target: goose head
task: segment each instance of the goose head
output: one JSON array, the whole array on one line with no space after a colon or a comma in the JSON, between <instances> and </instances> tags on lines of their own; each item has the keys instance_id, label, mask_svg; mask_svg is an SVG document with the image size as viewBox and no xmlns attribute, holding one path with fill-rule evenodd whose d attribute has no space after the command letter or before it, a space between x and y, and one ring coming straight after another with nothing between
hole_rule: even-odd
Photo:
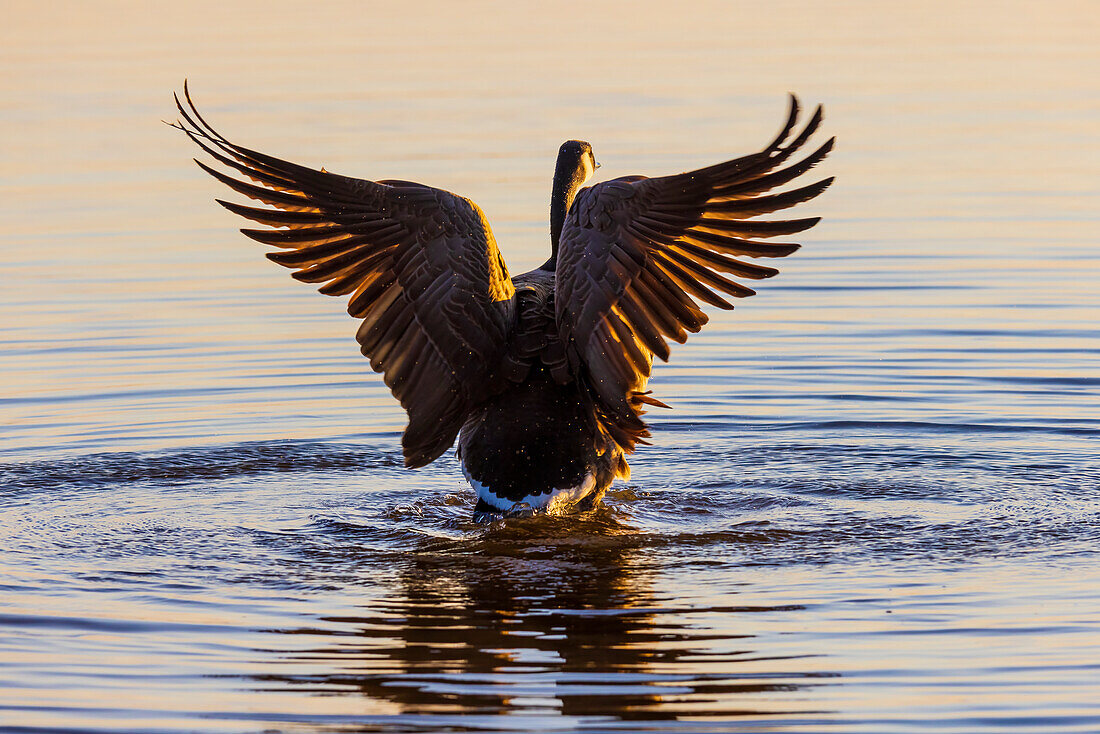
<instances>
[{"instance_id":1,"label":"goose head","mask_svg":"<svg viewBox=\"0 0 1100 734\"><path fill-rule=\"evenodd\" d=\"M550 218L552 253L550 260L541 267L545 270L555 270L556 260L560 235L566 216L579 189L588 181L599 166L594 157L592 147L588 142L576 140L568 140L560 146L557 158L551 199Z\"/></svg>"},{"instance_id":2,"label":"goose head","mask_svg":"<svg viewBox=\"0 0 1100 734\"><path fill-rule=\"evenodd\" d=\"M570 140L565 142L560 146L558 154L555 175L555 183L559 178L569 182L574 182L578 188L586 182L598 166L595 160L592 147L588 142L576 140Z\"/></svg>"}]
</instances>

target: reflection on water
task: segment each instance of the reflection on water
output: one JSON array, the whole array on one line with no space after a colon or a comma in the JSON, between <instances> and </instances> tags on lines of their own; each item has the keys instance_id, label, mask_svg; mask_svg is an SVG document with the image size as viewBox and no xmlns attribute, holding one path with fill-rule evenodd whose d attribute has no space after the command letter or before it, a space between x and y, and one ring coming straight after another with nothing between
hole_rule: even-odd
<instances>
[{"instance_id":1,"label":"reflection on water","mask_svg":"<svg viewBox=\"0 0 1100 734\"><path fill-rule=\"evenodd\" d=\"M323 674L259 676L317 693L359 692L371 698L396 703L404 713L425 717L424 728L430 728L435 717L454 715L548 715L652 722L678 719L700 714L740 716L787 713L773 703L762 710L758 694L795 691L819 683L823 673L801 673L794 655L766 674L739 667L761 660L750 634L732 634L707 627L706 617L725 616L724 627L735 626L738 615L799 611L801 606L694 607L655 597L648 580L655 570L647 565L635 529L625 525L607 508L575 524L563 520L509 521L476 538L458 541L424 540L401 565L399 589L395 597L363 609L359 614L324 620L341 624L340 632L314 628L283 630L287 634L331 635L331 644L296 652L292 657L332 668Z\"/></svg>"}]
</instances>

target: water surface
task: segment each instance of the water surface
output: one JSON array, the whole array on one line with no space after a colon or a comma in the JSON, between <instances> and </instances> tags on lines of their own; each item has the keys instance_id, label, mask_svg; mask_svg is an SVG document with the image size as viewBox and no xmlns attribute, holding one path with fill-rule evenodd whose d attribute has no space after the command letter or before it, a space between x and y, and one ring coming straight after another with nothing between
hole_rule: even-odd
<instances>
[{"instance_id":1,"label":"water surface","mask_svg":"<svg viewBox=\"0 0 1100 734\"><path fill-rule=\"evenodd\" d=\"M16 732L424 732L453 731L1091 732L1100 730L1100 110L1096 13L1089 3L1005 4L994 13L944 2L892 9L876 3L735 5L580 4L535 11L490 3L371 9L355 4L271 4L156 8L118 3L23 7L0 33L0 201L3 286L0 299L0 730ZM675 410L651 413L655 437L599 511L580 517L472 523L473 498L451 455L416 473L400 468L401 411L360 355L342 305L288 279L211 199L226 193L189 163L191 144L161 124L185 75L208 119L242 144L353 176L410 178L463 193L484 207L513 273L544 261L552 157L564 138L589 139L606 176L671 173L755 150L778 129L787 90L826 105L825 131L840 143L822 172L838 182L804 211L825 217L775 279L676 350L651 385Z\"/></svg>"}]
</instances>

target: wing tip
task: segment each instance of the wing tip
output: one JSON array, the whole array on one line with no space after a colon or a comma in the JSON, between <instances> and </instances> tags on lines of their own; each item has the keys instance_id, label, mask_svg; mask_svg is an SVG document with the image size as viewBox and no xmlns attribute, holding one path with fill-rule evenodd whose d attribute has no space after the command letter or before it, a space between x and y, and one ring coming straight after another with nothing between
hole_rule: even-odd
<instances>
[{"instance_id":1,"label":"wing tip","mask_svg":"<svg viewBox=\"0 0 1100 734\"><path fill-rule=\"evenodd\" d=\"M776 257L785 257L794 253L801 249L802 245L799 243L785 243L781 245L779 243L775 243L780 250L777 250L782 254L777 254Z\"/></svg>"},{"instance_id":2,"label":"wing tip","mask_svg":"<svg viewBox=\"0 0 1100 734\"><path fill-rule=\"evenodd\" d=\"M276 237L281 233L276 230L266 230L246 228L241 228L239 231L247 237L255 241L265 244L273 245L280 244ZM287 247L286 242L281 242L282 246Z\"/></svg>"},{"instance_id":3,"label":"wing tip","mask_svg":"<svg viewBox=\"0 0 1100 734\"><path fill-rule=\"evenodd\" d=\"M797 96L792 92L788 92L788 99L789 101L787 117L780 131L761 152L766 154L774 151L780 147L786 140L794 128L800 113L801 108Z\"/></svg>"},{"instance_id":4,"label":"wing tip","mask_svg":"<svg viewBox=\"0 0 1100 734\"><path fill-rule=\"evenodd\" d=\"M420 454L407 449L403 451L403 464L405 469L417 469L431 463L432 459L427 459Z\"/></svg>"}]
</instances>

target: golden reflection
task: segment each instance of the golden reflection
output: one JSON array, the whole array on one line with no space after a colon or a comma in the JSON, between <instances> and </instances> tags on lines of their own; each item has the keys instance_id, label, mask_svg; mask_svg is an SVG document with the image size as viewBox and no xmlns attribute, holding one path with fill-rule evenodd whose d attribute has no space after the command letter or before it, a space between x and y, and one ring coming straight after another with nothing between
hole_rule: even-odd
<instances>
[{"instance_id":1,"label":"golden reflection","mask_svg":"<svg viewBox=\"0 0 1100 734\"><path fill-rule=\"evenodd\" d=\"M288 635L315 635L332 643L283 655L288 662L321 666L316 673L289 675L274 673L257 676L266 685L278 683L320 694L357 692L373 701L396 704L408 715L547 713L569 717L611 717L623 720L667 720L706 715L751 716L796 715L806 710L804 703L775 697L819 684L832 674L818 671L761 674L756 664L763 658L753 650L754 635L740 631L737 614L798 611L799 607L699 607L657 597L651 586L654 571L640 536L604 509L578 527L576 519L541 518L492 529L474 540L425 539L400 562L398 595L363 607L361 614L322 619L326 626L283 630ZM721 620L713 626L698 621L709 617Z\"/></svg>"}]
</instances>

